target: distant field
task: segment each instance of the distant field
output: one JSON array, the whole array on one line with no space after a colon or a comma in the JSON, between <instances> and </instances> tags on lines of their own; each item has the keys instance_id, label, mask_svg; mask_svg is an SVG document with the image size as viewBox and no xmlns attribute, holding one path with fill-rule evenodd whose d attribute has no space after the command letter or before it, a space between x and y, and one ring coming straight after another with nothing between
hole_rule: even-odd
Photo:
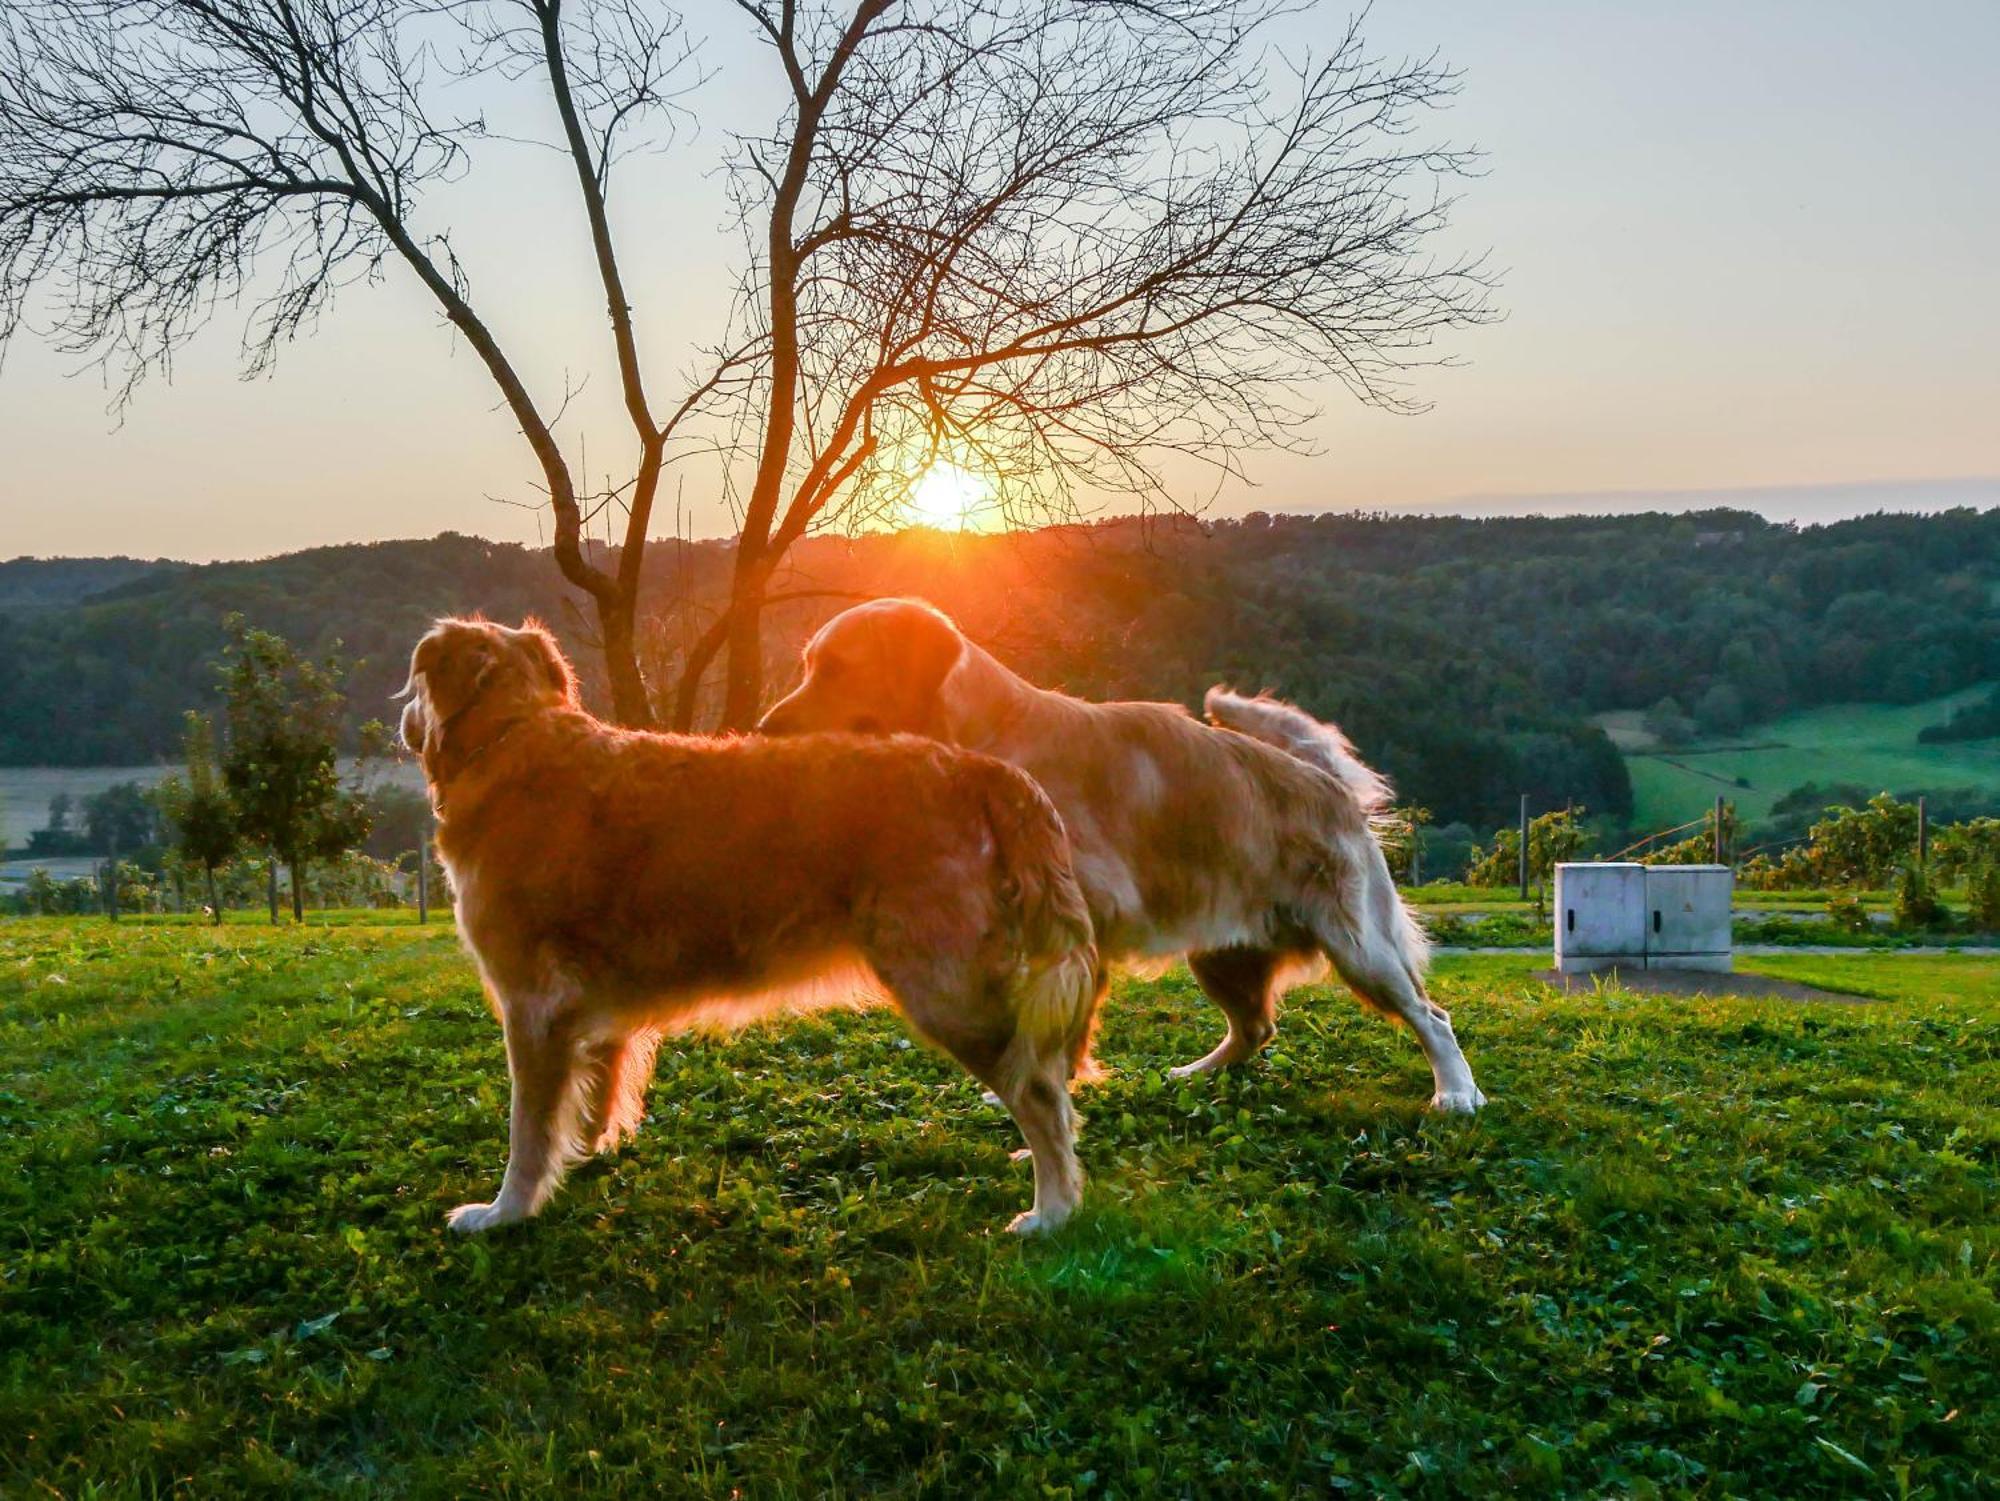
<instances>
[{"instance_id":1,"label":"distant field","mask_svg":"<svg viewBox=\"0 0 2000 1501\"><path fill-rule=\"evenodd\" d=\"M112 767L0 767L0 848L24 848L32 831L46 826L48 806L52 798L64 791L79 800L122 782L135 781L150 787L177 768L164 764ZM383 774L390 780L421 787L420 774L414 764L391 763Z\"/></svg>"},{"instance_id":2,"label":"distant field","mask_svg":"<svg viewBox=\"0 0 2000 1501\"><path fill-rule=\"evenodd\" d=\"M1598 720L1625 749L1633 786L1635 823L1661 828L1699 817L1718 795L1727 796L1746 819L1764 818L1775 801L1802 783L1858 783L1874 790L1959 787L2000 788L2000 740L1923 746L1916 738L1920 729L1946 720L1954 706L1980 696L1983 688L1909 706L1847 705L1804 711L1751 727L1723 749L1650 750L1633 714L1603 715Z\"/></svg>"}]
</instances>

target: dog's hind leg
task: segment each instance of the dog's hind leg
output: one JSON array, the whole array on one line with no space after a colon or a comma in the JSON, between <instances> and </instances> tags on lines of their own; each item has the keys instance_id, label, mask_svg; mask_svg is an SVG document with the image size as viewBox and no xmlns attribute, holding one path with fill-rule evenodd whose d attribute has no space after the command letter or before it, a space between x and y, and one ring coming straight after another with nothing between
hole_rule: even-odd
<instances>
[{"instance_id":1,"label":"dog's hind leg","mask_svg":"<svg viewBox=\"0 0 2000 1501\"><path fill-rule=\"evenodd\" d=\"M1107 1072L1094 1056L1094 1043L1097 1024L1110 989L1110 973L1107 967L1099 966L1095 976L1088 1018L1070 1046L1068 1076L1073 1084L1095 1083L1106 1077Z\"/></svg>"},{"instance_id":2,"label":"dog's hind leg","mask_svg":"<svg viewBox=\"0 0 2000 1501\"><path fill-rule=\"evenodd\" d=\"M995 1094L1016 1122L1033 1158L1035 1181L1034 1207L1012 1220L1009 1229L1022 1235L1053 1230L1070 1217L1082 1197L1083 1172L1073 1147L1077 1125L1067 1086L1073 1058L1087 1039L1096 974L1088 958L1078 954L1048 967L1026 983L989 977L932 960L877 962L876 969L917 1033L952 1055Z\"/></svg>"},{"instance_id":3,"label":"dog's hind leg","mask_svg":"<svg viewBox=\"0 0 2000 1501\"><path fill-rule=\"evenodd\" d=\"M647 1028L591 1046L586 1052L587 1090L580 1134L587 1154L614 1152L637 1133L644 1114L644 1094L651 1080L661 1035L657 1029Z\"/></svg>"},{"instance_id":4,"label":"dog's hind leg","mask_svg":"<svg viewBox=\"0 0 2000 1501\"><path fill-rule=\"evenodd\" d=\"M1176 1078L1219 1069L1245 1060L1265 1046L1276 1033L1277 976L1295 957L1272 949L1234 947L1190 954L1186 962L1204 991L1226 1015L1229 1029L1220 1043L1204 1057L1169 1071Z\"/></svg>"},{"instance_id":5,"label":"dog's hind leg","mask_svg":"<svg viewBox=\"0 0 2000 1501\"><path fill-rule=\"evenodd\" d=\"M1088 1020L1069 1047L1068 1079L1071 1085L1090 1084L1103 1080L1109 1073L1094 1056L1094 1043L1097 1024L1110 988L1111 979L1109 969L1100 967L1095 981ZM982 1091L982 1098L989 1105L1003 1107L1006 1103L997 1091L989 1087ZM1017 1157L1028 1154L1025 1149Z\"/></svg>"},{"instance_id":6,"label":"dog's hind leg","mask_svg":"<svg viewBox=\"0 0 2000 1501\"><path fill-rule=\"evenodd\" d=\"M1083 1172L1074 1150L1076 1121L1067 1086L1067 1059L1057 1056L1040 1059L1025 1072L995 1078L996 1088L1028 1144L1033 1160L1035 1186L1033 1207L1010 1222L1009 1230L1022 1235L1053 1231L1072 1215L1082 1195Z\"/></svg>"},{"instance_id":7,"label":"dog's hind leg","mask_svg":"<svg viewBox=\"0 0 2000 1501\"><path fill-rule=\"evenodd\" d=\"M576 1138L581 1121L581 1063L564 1019L533 1003L502 1008L511 1081L509 1153L500 1191L491 1203L461 1205L448 1215L449 1228L462 1232L482 1231L526 1219L540 1210L554 1190L578 1147Z\"/></svg>"},{"instance_id":8,"label":"dog's hind leg","mask_svg":"<svg viewBox=\"0 0 2000 1501\"><path fill-rule=\"evenodd\" d=\"M1448 1011L1429 999L1419 970L1392 935L1377 924L1369 931L1357 932L1331 921L1321 931L1322 940L1337 972L1359 998L1377 1010L1407 1023L1422 1045L1434 1077L1433 1110L1471 1114L1486 1103L1456 1039Z\"/></svg>"}]
</instances>

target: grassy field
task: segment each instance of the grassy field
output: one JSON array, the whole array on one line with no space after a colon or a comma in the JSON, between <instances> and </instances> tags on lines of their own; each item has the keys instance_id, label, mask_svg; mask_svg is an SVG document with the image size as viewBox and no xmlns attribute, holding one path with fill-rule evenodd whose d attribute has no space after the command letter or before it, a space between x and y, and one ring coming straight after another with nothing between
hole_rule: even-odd
<instances>
[{"instance_id":1,"label":"grassy field","mask_svg":"<svg viewBox=\"0 0 2000 1501\"><path fill-rule=\"evenodd\" d=\"M1626 750L1635 799L1634 821L1641 826L1664 828L1702 816L1718 795L1727 796L1746 819L1761 819L1777 799L1806 782L1860 784L1876 792L1957 787L2000 788L2000 741L1923 745L1916 738L1920 729L1946 720L1955 705L1981 696L1985 689L1974 690L1912 706L1848 705L1805 711L1758 725L1733 738L1730 748L1647 749L1635 714L1598 716ZM1747 788L1735 785L1739 776L1750 782Z\"/></svg>"},{"instance_id":2,"label":"grassy field","mask_svg":"<svg viewBox=\"0 0 2000 1501\"><path fill-rule=\"evenodd\" d=\"M906 1042L890 1015L843 1015L665 1050L644 1135L622 1156L581 1169L541 1220L482 1240L447 1237L443 1211L493 1188L503 1157L502 1044L448 930L364 923L309 929L14 921L0 939L0 1494L944 1496L1991 1495L2000 1483L2000 962L1974 958L1784 958L1756 966L1879 999L1855 1004L1558 995L1528 979L1532 959L1446 959L1436 982L1494 1105L1475 1121L1426 1116L1427 1074L1411 1041L1324 991L1300 997L1264 1060L1227 1078L1169 1084L1162 1069L1209 1045L1217 1023L1184 975L1120 988L1101 1049L1116 1075L1084 1098L1088 1209L1054 1240L1020 1245L997 1229L1029 1196L1011 1128L948 1063Z\"/></svg>"}]
</instances>

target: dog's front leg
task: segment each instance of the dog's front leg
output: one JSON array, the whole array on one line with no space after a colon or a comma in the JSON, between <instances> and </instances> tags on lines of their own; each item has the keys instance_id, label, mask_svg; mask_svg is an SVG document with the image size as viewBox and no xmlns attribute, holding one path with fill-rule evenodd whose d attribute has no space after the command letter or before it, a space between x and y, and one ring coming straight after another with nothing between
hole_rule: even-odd
<instances>
[{"instance_id":1,"label":"dog's front leg","mask_svg":"<svg viewBox=\"0 0 2000 1501\"><path fill-rule=\"evenodd\" d=\"M537 1213L558 1185L573 1149L575 1093L572 1076L578 1065L566 1028L535 1012L541 1008L508 1004L503 1010L511 1083L509 1154L500 1191L491 1203L461 1205L449 1213L447 1224L454 1230L470 1233L517 1222Z\"/></svg>"}]
</instances>

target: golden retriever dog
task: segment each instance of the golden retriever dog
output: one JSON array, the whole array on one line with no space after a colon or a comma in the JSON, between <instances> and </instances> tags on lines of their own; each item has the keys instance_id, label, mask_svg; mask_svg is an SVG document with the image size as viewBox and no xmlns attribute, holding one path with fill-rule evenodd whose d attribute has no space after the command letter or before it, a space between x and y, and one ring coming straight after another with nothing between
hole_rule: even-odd
<instances>
[{"instance_id":1,"label":"golden retriever dog","mask_svg":"<svg viewBox=\"0 0 2000 1501\"><path fill-rule=\"evenodd\" d=\"M761 728L773 733L838 730L917 733L993 756L1028 771L1052 798L1066 825L1101 953L1110 962L1141 968L1183 954L1199 984L1227 1016L1228 1033L1213 1051L1175 1072L1201 1072L1246 1060L1274 1036L1276 1003L1287 987L1332 965L1362 1001L1411 1026L1432 1067L1435 1109L1470 1113L1486 1103L1457 1044L1448 1013L1425 993L1428 941L1394 885L1371 823L1387 804L1388 790L1338 730L1278 701L1213 690L1206 697L1211 726L1172 704L1087 702L1032 686L964 636L949 617L921 602L885 598L852 607L827 622L805 647L803 681L765 716Z\"/></svg>"},{"instance_id":2,"label":"golden retriever dog","mask_svg":"<svg viewBox=\"0 0 2000 1501\"><path fill-rule=\"evenodd\" d=\"M1074 1210L1082 1187L1066 1080L1086 1042L1099 982L1087 915L1058 815L1028 776L998 761L917 738L712 739L617 730L582 710L571 669L542 627L442 620L414 648L401 736L420 755L438 820L437 849L451 880L459 927L504 1033L511 1080L508 1162L496 1198L452 1211L453 1229L484 1230L535 1215L574 1159L615 1148L638 1128L656 1049L664 1033L855 999L861 984L895 1001L917 1034L950 1053L1006 1103L1033 1154L1035 1202L1011 1227L1023 1233L1054 1228Z\"/></svg>"}]
</instances>

